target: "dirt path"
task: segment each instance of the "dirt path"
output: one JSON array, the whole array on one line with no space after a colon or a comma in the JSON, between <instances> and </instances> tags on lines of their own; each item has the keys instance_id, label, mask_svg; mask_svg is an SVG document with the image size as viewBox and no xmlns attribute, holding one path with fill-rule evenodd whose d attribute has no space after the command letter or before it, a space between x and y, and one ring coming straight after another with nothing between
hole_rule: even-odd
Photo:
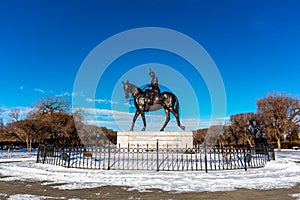
<instances>
[{"instance_id":1,"label":"dirt path","mask_svg":"<svg viewBox=\"0 0 300 200\"><path fill-rule=\"evenodd\" d=\"M253 199L276 200L295 199L288 195L293 194L300 193L300 184L292 188L288 189L260 190L239 189L234 191L224 192L196 192L175 194L158 190L152 190L152 192L140 192L136 190L128 191L128 188L122 187L108 186L88 189L68 190L61 190L53 188L54 185L42 185L42 183L38 182L10 181L0 181L0 199L7 199L9 196L19 194L27 194L41 196L51 197L51 199L99 199L115 200L116 199L135 199L156 200L160 199L189 200L198 199L231 200L242 200Z\"/></svg>"}]
</instances>

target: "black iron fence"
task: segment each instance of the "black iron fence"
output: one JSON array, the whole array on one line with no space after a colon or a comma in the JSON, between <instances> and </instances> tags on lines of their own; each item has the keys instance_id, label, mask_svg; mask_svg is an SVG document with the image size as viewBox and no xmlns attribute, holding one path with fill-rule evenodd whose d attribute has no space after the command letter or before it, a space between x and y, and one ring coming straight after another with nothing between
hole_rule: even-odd
<instances>
[{"instance_id":1,"label":"black iron fence","mask_svg":"<svg viewBox=\"0 0 300 200\"><path fill-rule=\"evenodd\" d=\"M236 148L225 148L200 146L196 148L159 148L158 142L156 148L139 148L138 146L135 148L121 148L115 145L109 144L103 146L83 149L84 148L68 149L57 149L50 145L40 145L38 150L37 159L37 163L49 164L62 166L70 168L96 169L109 170L145 170L168 171L179 171L192 170L200 171L227 170L255 168L264 167L267 161L271 159L275 159L271 150L266 147L262 149Z\"/></svg>"}]
</instances>

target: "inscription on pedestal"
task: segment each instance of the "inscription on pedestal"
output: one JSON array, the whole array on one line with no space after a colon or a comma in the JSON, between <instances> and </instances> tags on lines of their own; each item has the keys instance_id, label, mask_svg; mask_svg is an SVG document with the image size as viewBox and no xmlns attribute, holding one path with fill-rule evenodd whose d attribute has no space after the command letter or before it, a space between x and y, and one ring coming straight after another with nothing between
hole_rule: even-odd
<instances>
[{"instance_id":1,"label":"inscription on pedestal","mask_svg":"<svg viewBox=\"0 0 300 200\"><path fill-rule=\"evenodd\" d=\"M128 144L130 149L131 148L156 148L157 146L157 140L158 142L159 148L192 148L193 146L193 135L192 131L180 131L176 132L176 131L161 132L157 131L158 132L152 131L133 131L135 132L127 131L117 132L117 146L121 148L128 148Z\"/></svg>"}]
</instances>

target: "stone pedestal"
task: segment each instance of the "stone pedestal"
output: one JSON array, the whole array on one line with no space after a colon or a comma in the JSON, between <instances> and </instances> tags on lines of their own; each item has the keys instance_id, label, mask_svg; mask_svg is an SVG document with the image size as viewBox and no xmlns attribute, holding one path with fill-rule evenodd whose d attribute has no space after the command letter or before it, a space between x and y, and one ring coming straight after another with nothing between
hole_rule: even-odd
<instances>
[{"instance_id":1,"label":"stone pedestal","mask_svg":"<svg viewBox=\"0 0 300 200\"><path fill-rule=\"evenodd\" d=\"M136 147L143 148L156 148L157 144L157 140L159 148L192 148L193 146L193 132L191 131L162 131L164 132L156 131L122 131L117 133L117 146L121 148L128 148L128 144L130 149L131 148L138 148Z\"/></svg>"}]
</instances>

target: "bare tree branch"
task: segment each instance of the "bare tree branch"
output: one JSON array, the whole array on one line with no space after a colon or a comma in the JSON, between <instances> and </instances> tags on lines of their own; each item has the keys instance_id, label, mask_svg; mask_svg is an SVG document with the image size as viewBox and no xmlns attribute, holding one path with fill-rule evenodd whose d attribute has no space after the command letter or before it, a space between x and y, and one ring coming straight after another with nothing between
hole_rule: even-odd
<instances>
[{"instance_id":1,"label":"bare tree branch","mask_svg":"<svg viewBox=\"0 0 300 200\"><path fill-rule=\"evenodd\" d=\"M8 116L14 120L17 121L19 121L20 115L20 109L13 109L9 112Z\"/></svg>"}]
</instances>

